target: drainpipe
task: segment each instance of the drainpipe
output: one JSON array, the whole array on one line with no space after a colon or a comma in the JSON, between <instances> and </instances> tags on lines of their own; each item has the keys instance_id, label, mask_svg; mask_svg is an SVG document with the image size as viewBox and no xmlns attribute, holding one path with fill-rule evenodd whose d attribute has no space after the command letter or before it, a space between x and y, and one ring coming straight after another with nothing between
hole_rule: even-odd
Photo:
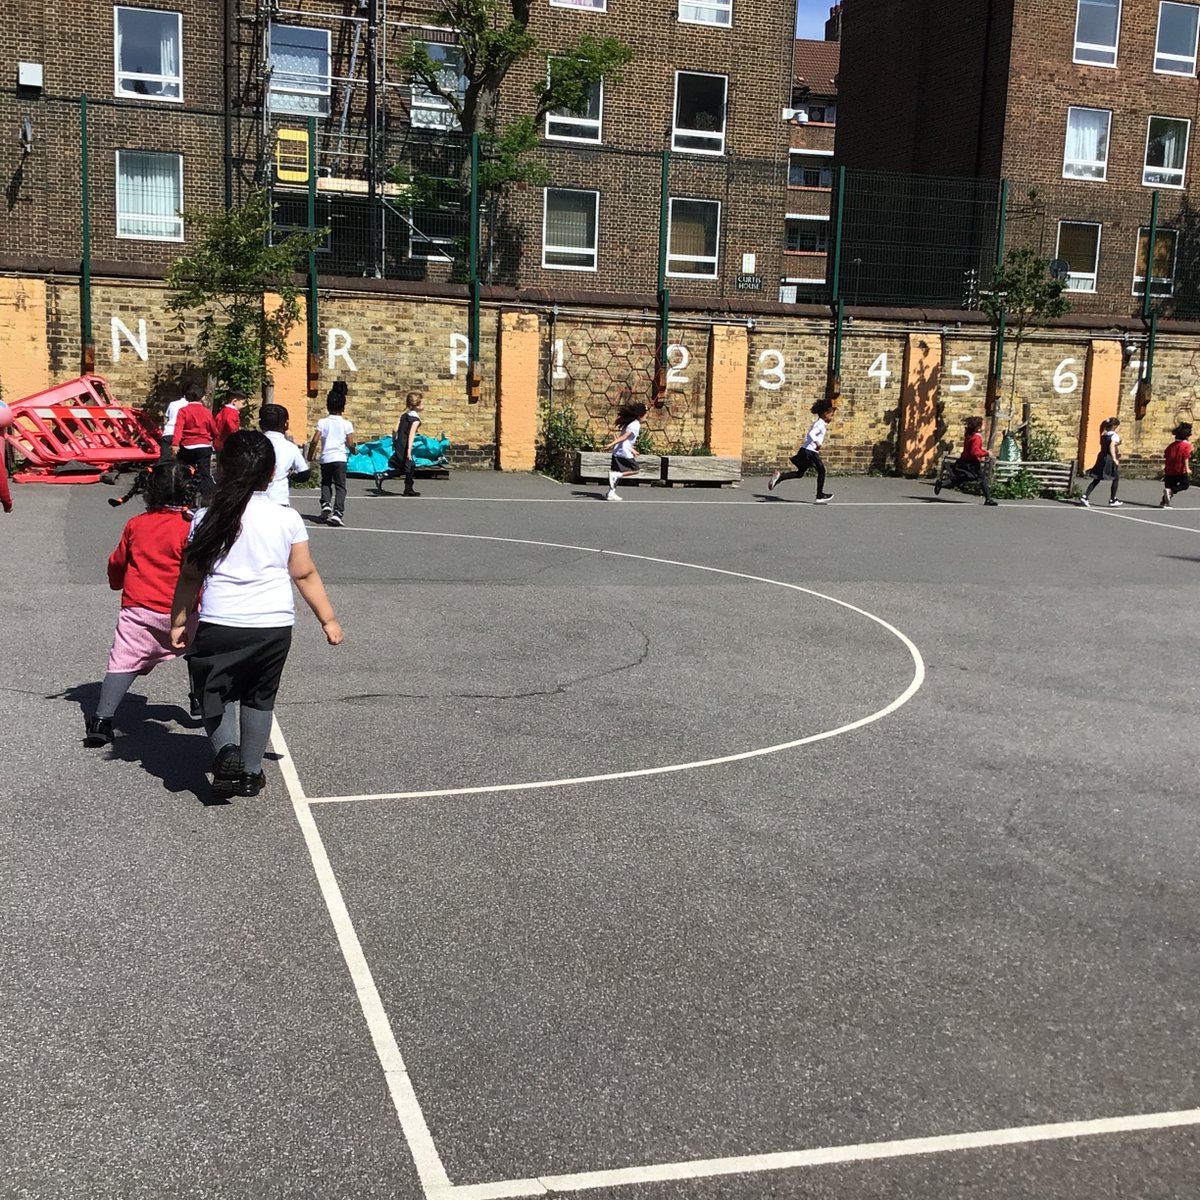
<instances>
[{"instance_id":1,"label":"drainpipe","mask_svg":"<svg viewBox=\"0 0 1200 1200\"><path fill-rule=\"evenodd\" d=\"M82 93L80 101L81 179L82 256L81 269L81 338L82 342L81 365L82 374L92 373L95 368L95 350L92 319L90 202L87 95Z\"/></svg>"},{"instance_id":2,"label":"drainpipe","mask_svg":"<svg viewBox=\"0 0 1200 1200\"><path fill-rule=\"evenodd\" d=\"M1156 240L1157 240L1160 193L1156 189L1152 195L1152 200L1147 255L1146 272L1143 287L1142 310L1142 320L1147 329L1147 342L1142 375L1138 382L1135 403L1135 419L1140 420L1145 416L1151 395L1153 366L1157 335L1157 311L1151 310L1151 296Z\"/></svg>"}]
</instances>

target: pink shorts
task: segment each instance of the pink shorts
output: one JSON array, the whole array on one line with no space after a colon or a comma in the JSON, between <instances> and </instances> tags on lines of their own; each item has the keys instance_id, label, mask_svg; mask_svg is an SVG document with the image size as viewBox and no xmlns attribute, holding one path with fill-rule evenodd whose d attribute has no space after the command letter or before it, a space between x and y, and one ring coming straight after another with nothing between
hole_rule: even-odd
<instances>
[{"instance_id":1,"label":"pink shorts","mask_svg":"<svg viewBox=\"0 0 1200 1200\"><path fill-rule=\"evenodd\" d=\"M120 612L106 670L111 673L131 673L146 674L158 664L181 656L183 652L175 650L171 645L169 635L172 614L139 607L123 607ZM188 642L194 636L197 616L194 612L188 621Z\"/></svg>"}]
</instances>

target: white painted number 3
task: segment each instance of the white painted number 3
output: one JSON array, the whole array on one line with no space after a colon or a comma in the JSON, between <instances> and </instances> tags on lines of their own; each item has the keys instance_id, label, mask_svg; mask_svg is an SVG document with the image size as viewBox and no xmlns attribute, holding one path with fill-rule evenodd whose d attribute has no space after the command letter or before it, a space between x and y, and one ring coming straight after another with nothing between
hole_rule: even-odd
<instances>
[{"instance_id":1,"label":"white painted number 3","mask_svg":"<svg viewBox=\"0 0 1200 1200\"><path fill-rule=\"evenodd\" d=\"M887 386L891 376L887 363L887 352L882 352L873 362L867 372L868 376L879 380L879 387L883 391Z\"/></svg>"},{"instance_id":2,"label":"white painted number 3","mask_svg":"<svg viewBox=\"0 0 1200 1200\"><path fill-rule=\"evenodd\" d=\"M763 349L758 356L758 365L760 369L759 387L766 390L780 390L785 382L784 364L785 360L783 353L775 349Z\"/></svg>"}]
</instances>

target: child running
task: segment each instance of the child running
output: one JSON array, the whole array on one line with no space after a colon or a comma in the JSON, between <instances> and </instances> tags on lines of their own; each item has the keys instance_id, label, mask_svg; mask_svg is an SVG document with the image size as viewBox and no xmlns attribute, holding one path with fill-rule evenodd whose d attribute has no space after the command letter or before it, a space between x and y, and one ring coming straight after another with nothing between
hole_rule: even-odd
<instances>
[{"instance_id":1,"label":"child running","mask_svg":"<svg viewBox=\"0 0 1200 1200\"><path fill-rule=\"evenodd\" d=\"M828 423L833 417L836 408L832 401L825 399L814 404L810 411L816 417L797 453L790 458L796 469L785 473L776 470L767 484L769 491L773 491L779 483L787 480L803 478L810 468L817 473L815 503L822 504L829 502L833 494L824 491L826 468L820 453L828 428Z\"/></svg>"},{"instance_id":2,"label":"child running","mask_svg":"<svg viewBox=\"0 0 1200 1200\"><path fill-rule=\"evenodd\" d=\"M194 502L194 476L190 467L174 462L156 464L147 474L144 492L147 511L128 521L118 545L108 559L109 587L121 591L121 607L95 714L86 719L84 746L100 747L113 742L113 717L135 678L182 653L171 641L171 604L190 528L188 509ZM191 606L182 615L180 628L195 629L195 616Z\"/></svg>"},{"instance_id":3,"label":"child running","mask_svg":"<svg viewBox=\"0 0 1200 1200\"><path fill-rule=\"evenodd\" d=\"M229 436L240 428L240 414L248 396L241 389L232 389L225 393L222 405L216 413L214 419L216 432L213 443L214 451L218 454Z\"/></svg>"},{"instance_id":4,"label":"child running","mask_svg":"<svg viewBox=\"0 0 1200 1200\"><path fill-rule=\"evenodd\" d=\"M988 462L991 453L984 448L981 432L983 425L983 417L973 416L966 419L964 426L964 442L961 456L947 467L943 467L934 486L934 495L939 495L942 489L947 486L954 488L973 482L979 485L984 498L984 506L998 506L998 502L990 494Z\"/></svg>"},{"instance_id":5,"label":"child running","mask_svg":"<svg viewBox=\"0 0 1200 1200\"><path fill-rule=\"evenodd\" d=\"M1186 422L1178 424L1173 432L1174 441L1167 446L1164 455L1164 490L1160 504L1160 508L1169 508L1175 495L1190 488L1190 459L1192 451L1190 440L1193 430L1192 424Z\"/></svg>"},{"instance_id":6,"label":"child running","mask_svg":"<svg viewBox=\"0 0 1200 1200\"><path fill-rule=\"evenodd\" d=\"M303 453L287 435L290 417L287 409L281 405L269 403L262 405L260 412L260 428L267 436L275 454L275 467L267 492L268 498L278 505L290 505L290 481L304 482L311 475L311 468Z\"/></svg>"},{"instance_id":7,"label":"child running","mask_svg":"<svg viewBox=\"0 0 1200 1200\"><path fill-rule=\"evenodd\" d=\"M611 452L609 479L609 489L604 499L618 502L621 498L616 491L618 480L637 474L641 471L637 459L636 443L641 431L641 420L647 412L646 405L639 403L622 405L618 411L616 426L620 431L615 439L602 449Z\"/></svg>"},{"instance_id":8,"label":"child running","mask_svg":"<svg viewBox=\"0 0 1200 1200\"><path fill-rule=\"evenodd\" d=\"M256 796L266 786L262 763L270 733L276 693L291 644L294 615L292 581L321 624L329 645L339 645L344 638L310 554L305 522L294 509L273 502L266 493L277 465L269 438L256 431L240 431L229 436L220 458L221 480L209 507L196 513L174 595L170 628L171 644L179 651L187 645L187 616L203 586L198 625L188 656L194 684L199 695L204 726L216 753L212 769L215 796Z\"/></svg>"},{"instance_id":9,"label":"child running","mask_svg":"<svg viewBox=\"0 0 1200 1200\"><path fill-rule=\"evenodd\" d=\"M338 380L327 395L327 416L318 422L309 449L309 459L315 458L319 451L321 485L320 498L322 515L330 525L342 526L344 517L348 455L355 452L356 444L353 438L353 425L343 417L346 402L347 384Z\"/></svg>"},{"instance_id":10,"label":"child running","mask_svg":"<svg viewBox=\"0 0 1200 1200\"><path fill-rule=\"evenodd\" d=\"M1117 448L1121 440L1117 430L1121 422L1116 416L1102 421L1100 429L1100 452L1094 465L1088 473L1092 480L1079 502L1082 507L1090 507L1090 494L1105 479L1111 480L1109 507L1118 507L1123 504L1117 497L1120 476L1119 471L1119 458Z\"/></svg>"}]
</instances>

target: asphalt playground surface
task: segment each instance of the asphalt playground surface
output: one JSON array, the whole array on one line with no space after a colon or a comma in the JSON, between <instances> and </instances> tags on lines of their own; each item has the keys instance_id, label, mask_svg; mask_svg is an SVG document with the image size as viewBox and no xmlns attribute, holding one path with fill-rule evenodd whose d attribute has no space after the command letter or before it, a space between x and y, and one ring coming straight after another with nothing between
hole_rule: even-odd
<instances>
[{"instance_id":1,"label":"asphalt playground surface","mask_svg":"<svg viewBox=\"0 0 1200 1200\"><path fill-rule=\"evenodd\" d=\"M139 682L118 714L114 748L83 749L83 713L95 702L117 609L103 566L134 506L112 510L104 487L16 486L16 513L0 519L0 642L6 703L1 750L0 1197L322 1197L457 1200L568 1194L613 1200L931 1197L1139 1200L1200 1195L1200 861L1196 782L1200 501L1157 510L1158 485L1127 481L1119 511L1034 501L986 509L976 500L903 480L832 478L833 503L813 507L811 481L733 489L623 489L624 504L538 477L459 472L410 501L352 480L345 529L311 526L313 552L347 636L331 650L302 602L263 795L214 804L204 777L212 752L187 710L184 670L170 663ZM294 506L314 515L316 492L295 491Z\"/></svg>"}]
</instances>

